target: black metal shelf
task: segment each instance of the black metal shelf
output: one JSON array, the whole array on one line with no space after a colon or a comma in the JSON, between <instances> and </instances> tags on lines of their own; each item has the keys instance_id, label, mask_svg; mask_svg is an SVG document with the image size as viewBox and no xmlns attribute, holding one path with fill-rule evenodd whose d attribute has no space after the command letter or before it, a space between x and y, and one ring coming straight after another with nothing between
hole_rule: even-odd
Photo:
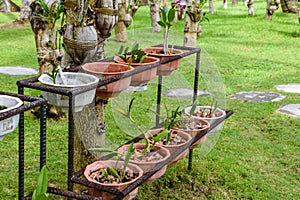
<instances>
[{"instance_id":1,"label":"black metal shelf","mask_svg":"<svg viewBox=\"0 0 300 200\"><path fill-rule=\"evenodd\" d=\"M30 96L26 96L21 94L16 94L5 92L0 92L1 95L6 95L14 97L18 97L20 99L24 102L29 102L28 104L24 104L19 107L0 114L0 120L3 120L15 115L19 114L20 115L19 119L19 123L18 127L19 131L18 137L19 145L18 144L19 152L19 177L18 186L19 190L18 195L19 199L22 199L24 196L24 134L25 136L24 129L24 112L32 109L39 106L41 107L40 112L40 168L46 164L46 106L47 102L45 99L37 97ZM21 93L21 91L18 92Z\"/></svg>"},{"instance_id":2,"label":"black metal shelf","mask_svg":"<svg viewBox=\"0 0 300 200\"><path fill-rule=\"evenodd\" d=\"M94 183L89 182L80 178L83 172L83 170L74 173L73 168L74 146L74 107L75 95L85 92L95 86L85 87L74 89L55 88L55 87L38 84L38 76L24 80L18 81L19 93L23 94L24 87L65 95L69 97L68 134L68 190L64 190L56 188L49 187L49 192L57 195L80 199L100 199L102 198L81 194L77 194L73 192L73 183L77 183L79 184L117 194L116 199L121 199L128 194L151 176L183 151L185 150L195 142L206 134L211 129L223 121L223 120L215 122L209 130L203 131L177 151L168 159L163 163L156 166L137 180L131 185L122 191L105 187L99 186ZM197 97L199 73L200 61L200 48L194 48L179 46L173 46L171 47L185 51L181 54L159 62L154 64L149 64L129 72L104 80L98 81L97 87L99 87L142 72L159 66L160 65L195 54L196 54L195 67L194 83L192 103L196 101ZM161 100L162 76L158 76L157 99L157 110L156 127L159 123L160 108ZM190 150L188 169L191 169L192 163L192 150ZM234 112L230 111L226 111L226 119ZM113 61L109 58L104 61ZM161 44L156 46L162 46Z\"/></svg>"}]
</instances>

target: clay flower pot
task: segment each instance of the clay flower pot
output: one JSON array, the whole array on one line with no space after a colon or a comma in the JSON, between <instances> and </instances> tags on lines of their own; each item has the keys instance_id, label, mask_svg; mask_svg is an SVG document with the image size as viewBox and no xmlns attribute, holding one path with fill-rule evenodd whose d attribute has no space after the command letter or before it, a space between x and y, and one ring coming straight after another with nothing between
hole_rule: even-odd
<instances>
[{"instance_id":1,"label":"clay flower pot","mask_svg":"<svg viewBox=\"0 0 300 200\"><path fill-rule=\"evenodd\" d=\"M169 58L175 55L179 55L179 54L183 53L183 51L176 49L172 49L172 50L171 54L164 54L164 52L163 47L151 47L143 49L144 52L151 56L159 58L160 60L164 60ZM158 67L157 71L157 75L162 76L166 76L170 75L173 71L179 68L180 64L180 59L178 59L173 61L162 65Z\"/></svg>"},{"instance_id":2,"label":"clay flower pot","mask_svg":"<svg viewBox=\"0 0 300 200\"><path fill-rule=\"evenodd\" d=\"M22 100L16 97L14 97L6 95L0 95L0 102L1 108L0 113L4 113L16 108L17 108L24 104L23 103ZM13 132L18 125L19 121L19 115L15 115L11 117L0 121L0 142L5 136L5 135L11 132Z\"/></svg>"},{"instance_id":3,"label":"clay flower pot","mask_svg":"<svg viewBox=\"0 0 300 200\"><path fill-rule=\"evenodd\" d=\"M169 158L170 154L170 152L165 148L158 145L155 145L154 149L150 151L152 152L150 153L156 152L162 157L159 159L155 159L148 161L143 161L135 159L136 150L143 150L145 146L145 144L141 143L135 143L134 145L135 151L132 156L130 160L130 164L131 163L138 165L143 171L145 173L149 171L155 166L159 163L164 161ZM165 173L167 166L166 164L164 167L147 179L144 183L150 183L154 181L156 179L160 177ZM130 145L124 145L117 150L122 153L126 152L129 146Z\"/></svg>"},{"instance_id":4,"label":"clay flower pot","mask_svg":"<svg viewBox=\"0 0 300 200\"><path fill-rule=\"evenodd\" d=\"M140 73L136 74L132 76L130 85L133 86L138 86L147 84L151 79L155 78L157 71L157 67L150 69ZM159 62L159 58L154 57L150 56L148 56L141 62L143 63L134 63L134 62L130 64L133 68L137 69L144 66L149 64L153 64L157 62ZM125 61L118 56L115 56L114 59L117 63L121 63L129 65Z\"/></svg>"},{"instance_id":5,"label":"clay flower pot","mask_svg":"<svg viewBox=\"0 0 300 200\"><path fill-rule=\"evenodd\" d=\"M123 64L114 63L106 62L94 62L90 63L87 63L83 65L82 66L83 71L86 73L91 74L97 76L100 80L104 80L113 77L117 75L121 75L132 70L134 70L134 68L128 66ZM118 96L121 92L125 90L129 87L131 80L131 76L127 77L119 80L100 87L96 91L96 95L102 98L109 98Z\"/></svg>"},{"instance_id":6,"label":"clay flower pot","mask_svg":"<svg viewBox=\"0 0 300 200\"><path fill-rule=\"evenodd\" d=\"M38 79L41 83L50 86L62 88L67 88L71 89L72 88L83 87L95 84L95 88L80 94L75 95L75 109L74 107L75 112L78 112L82 110L85 105L89 104L94 100L96 89L96 83L99 81L98 78L92 75L87 74L83 73L67 72L63 72L63 76L64 76L66 80L66 84L63 84L62 80L59 74L56 77L56 84L54 84L52 79L46 74L42 74ZM68 112L69 104L69 98L66 96L49 92L42 91L42 94L45 99L47 99L48 103L52 105L56 106L56 108L62 112Z\"/></svg>"},{"instance_id":7,"label":"clay flower pot","mask_svg":"<svg viewBox=\"0 0 300 200\"><path fill-rule=\"evenodd\" d=\"M211 124L220 119L223 119L223 123L222 121L218 126L217 125L214 129L210 130L208 134L206 135L210 135L216 132L221 130L224 123L224 120L226 116L226 112L223 110L219 108L211 108L211 106L196 106L195 110L193 114L193 117L195 117L203 119L207 121ZM211 117L202 117L204 116L200 113L198 112L203 111L207 111L212 110L210 109L214 110L214 111ZM184 109L185 114L190 115L190 111L192 107L193 106L190 106Z\"/></svg>"},{"instance_id":8,"label":"clay flower pot","mask_svg":"<svg viewBox=\"0 0 300 200\"><path fill-rule=\"evenodd\" d=\"M135 178L127 182L121 183L103 183L99 182L92 177L93 176L93 172L102 170L103 169L107 169L105 168L110 167L115 168L117 163L117 169L122 169L124 165L124 161L104 160L106 161L97 161L87 166L84 172L84 174L85 178L89 181L100 185L117 189L122 190L126 188L135 181L142 176L143 172L141 168L136 165L129 163L127 166L127 170L131 170L134 175L135 173ZM89 194L94 196L101 197L105 200L110 200L111 198L112 200L115 195L107 192L98 190L93 188L89 188ZM129 200L134 198L138 192L138 188L136 188L123 199L128 200Z\"/></svg>"},{"instance_id":9,"label":"clay flower pot","mask_svg":"<svg viewBox=\"0 0 300 200\"><path fill-rule=\"evenodd\" d=\"M184 132L180 130L172 129L172 136L175 137L176 135L176 140L178 141L169 142L169 144L162 144L163 147L169 150L170 154L174 153L176 151L181 147L191 140L192 138L189 134ZM188 149L186 149L186 150L176 157L169 165L175 164L177 161L182 160L185 158L188 153ZM155 135L163 131L165 129L161 128L158 128L160 129L154 129L150 130L150 133L154 135Z\"/></svg>"},{"instance_id":10,"label":"clay flower pot","mask_svg":"<svg viewBox=\"0 0 300 200\"><path fill-rule=\"evenodd\" d=\"M182 126L178 129L185 132L186 133L187 133L193 138L197 135L201 133L201 131L208 129L210 127L210 123L207 121L203 119L194 117L187 117L191 119L189 119L189 127L184 127ZM206 135L204 136L198 140L192 145L191 145L190 149L192 149L196 147L200 144L204 142L206 139Z\"/></svg>"}]
</instances>

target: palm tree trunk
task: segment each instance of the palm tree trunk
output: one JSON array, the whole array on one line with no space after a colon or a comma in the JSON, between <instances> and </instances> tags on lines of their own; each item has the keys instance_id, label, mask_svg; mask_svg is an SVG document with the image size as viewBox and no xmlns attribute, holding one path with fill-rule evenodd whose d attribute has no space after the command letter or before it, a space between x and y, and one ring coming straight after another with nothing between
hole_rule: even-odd
<instances>
[{"instance_id":1,"label":"palm tree trunk","mask_svg":"<svg viewBox=\"0 0 300 200\"><path fill-rule=\"evenodd\" d=\"M152 32L160 32L161 28L159 24L157 23L160 19L160 15L159 4L158 0L151 0L149 1L150 5L150 12L152 27Z\"/></svg>"},{"instance_id":2,"label":"palm tree trunk","mask_svg":"<svg viewBox=\"0 0 300 200\"><path fill-rule=\"evenodd\" d=\"M198 23L202 15L202 10L200 7L199 9L189 6L186 11L186 18L184 30L184 46L191 47L196 47L197 45L197 41L198 35L200 35L202 30L201 29L201 25Z\"/></svg>"},{"instance_id":3,"label":"palm tree trunk","mask_svg":"<svg viewBox=\"0 0 300 200\"><path fill-rule=\"evenodd\" d=\"M29 22L29 18L31 13L31 11L30 7L29 7L32 1L30 0L22 0L22 4L20 10L20 14L17 20L17 21L28 22Z\"/></svg>"},{"instance_id":4,"label":"palm tree trunk","mask_svg":"<svg viewBox=\"0 0 300 200\"><path fill-rule=\"evenodd\" d=\"M128 41L127 30L126 26L124 22L124 20L126 13L126 1L124 0L121 1L123 2L119 4L119 6L118 21L115 28L115 41L120 42L126 42Z\"/></svg>"}]
</instances>

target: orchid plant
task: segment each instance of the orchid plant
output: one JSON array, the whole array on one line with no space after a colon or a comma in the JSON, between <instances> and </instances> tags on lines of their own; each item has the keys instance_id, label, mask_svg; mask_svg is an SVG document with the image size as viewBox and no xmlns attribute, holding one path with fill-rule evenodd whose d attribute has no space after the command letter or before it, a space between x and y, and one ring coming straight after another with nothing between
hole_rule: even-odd
<instances>
[{"instance_id":1,"label":"orchid plant","mask_svg":"<svg viewBox=\"0 0 300 200\"><path fill-rule=\"evenodd\" d=\"M186 12L190 17L191 17L192 21L196 22L200 22L203 20L207 20L208 22L208 18L205 17L206 13L207 12L202 12L202 7L206 4L207 0L178 0L176 3L182 10L187 9Z\"/></svg>"}]
</instances>

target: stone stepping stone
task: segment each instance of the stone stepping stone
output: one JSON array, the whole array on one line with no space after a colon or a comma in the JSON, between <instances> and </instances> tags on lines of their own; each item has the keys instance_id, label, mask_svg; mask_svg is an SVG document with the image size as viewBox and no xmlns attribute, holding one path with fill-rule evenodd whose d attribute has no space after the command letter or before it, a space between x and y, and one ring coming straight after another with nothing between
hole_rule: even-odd
<instances>
[{"instance_id":1,"label":"stone stepping stone","mask_svg":"<svg viewBox=\"0 0 300 200\"><path fill-rule=\"evenodd\" d=\"M0 70L0 74L5 74L15 76L32 75L36 75L38 74L38 70L32 68L21 66L4 66L2 67L1 65Z\"/></svg>"},{"instance_id":2,"label":"stone stepping stone","mask_svg":"<svg viewBox=\"0 0 300 200\"><path fill-rule=\"evenodd\" d=\"M168 90L162 93L163 96L174 98L192 98L193 96L193 91L194 91L193 89L185 88L178 88L174 89ZM209 92L201 90L198 90L197 92L197 96L209 96L210 94Z\"/></svg>"},{"instance_id":3,"label":"stone stepping stone","mask_svg":"<svg viewBox=\"0 0 300 200\"><path fill-rule=\"evenodd\" d=\"M124 91L127 92L133 92L147 90L147 85L143 85L141 86L130 86Z\"/></svg>"},{"instance_id":4,"label":"stone stepping stone","mask_svg":"<svg viewBox=\"0 0 300 200\"><path fill-rule=\"evenodd\" d=\"M277 93L271 92L262 92L253 91L249 92L239 92L235 94L229 96L231 97L229 98L241 100L243 101L256 102L274 102L279 101L285 98L286 97L282 95Z\"/></svg>"},{"instance_id":5,"label":"stone stepping stone","mask_svg":"<svg viewBox=\"0 0 300 200\"><path fill-rule=\"evenodd\" d=\"M289 93L295 93L299 94L300 92L300 84L294 83L292 83L290 84L277 85L274 87L278 89L277 90Z\"/></svg>"},{"instance_id":6,"label":"stone stepping stone","mask_svg":"<svg viewBox=\"0 0 300 200\"><path fill-rule=\"evenodd\" d=\"M282 106L276 111L278 112L289 115L289 116L296 117L300 117L300 104L287 104Z\"/></svg>"}]
</instances>

